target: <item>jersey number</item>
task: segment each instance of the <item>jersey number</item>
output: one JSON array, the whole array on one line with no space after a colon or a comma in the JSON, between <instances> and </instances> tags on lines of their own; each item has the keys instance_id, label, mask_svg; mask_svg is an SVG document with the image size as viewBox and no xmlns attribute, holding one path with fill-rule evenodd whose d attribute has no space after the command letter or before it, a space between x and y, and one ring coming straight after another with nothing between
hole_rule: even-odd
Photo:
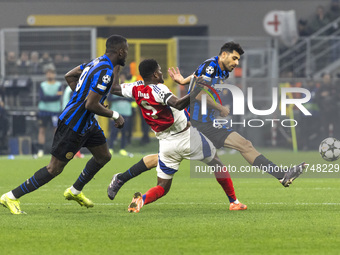
<instances>
[{"instance_id":1,"label":"jersey number","mask_svg":"<svg viewBox=\"0 0 340 255\"><path fill-rule=\"evenodd\" d=\"M78 91L81 87L89 70L90 68L89 66L85 68L81 74L80 78L79 79L76 87L76 91Z\"/></svg>"},{"instance_id":2,"label":"jersey number","mask_svg":"<svg viewBox=\"0 0 340 255\"><path fill-rule=\"evenodd\" d=\"M158 116L155 114L157 114L157 110L146 101L144 100L142 101L141 102L142 107L148 110L152 111L152 113L150 113L146 112L146 115L150 116L154 119L158 119Z\"/></svg>"}]
</instances>

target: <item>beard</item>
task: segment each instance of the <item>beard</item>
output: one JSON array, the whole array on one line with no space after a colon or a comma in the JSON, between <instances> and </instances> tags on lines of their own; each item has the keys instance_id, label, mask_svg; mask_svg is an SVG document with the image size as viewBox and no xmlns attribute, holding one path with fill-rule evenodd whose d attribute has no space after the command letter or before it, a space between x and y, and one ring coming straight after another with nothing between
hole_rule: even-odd
<instances>
[{"instance_id":1,"label":"beard","mask_svg":"<svg viewBox=\"0 0 340 255\"><path fill-rule=\"evenodd\" d=\"M226 66L223 62L223 67L225 71L231 72L233 69L234 68Z\"/></svg>"},{"instance_id":2,"label":"beard","mask_svg":"<svg viewBox=\"0 0 340 255\"><path fill-rule=\"evenodd\" d=\"M230 66L230 67L225 66L225 71L232 72L234 68Z\"/></svg>"},{"instance_id":3,"label":"beard","mask_svg":"<svg viewBox=\"0 0 340 255\"><path fill-rule=\"evenodd\" d=\"M125 59L118 59L117 64L121 66L125 66Z\"/></svg>"}]
</instances>

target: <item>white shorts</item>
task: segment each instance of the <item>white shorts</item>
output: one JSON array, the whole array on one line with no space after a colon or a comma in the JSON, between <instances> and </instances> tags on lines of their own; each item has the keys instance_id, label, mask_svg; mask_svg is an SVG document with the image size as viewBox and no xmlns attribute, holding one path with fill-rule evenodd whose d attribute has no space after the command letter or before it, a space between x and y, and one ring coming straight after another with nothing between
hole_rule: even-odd
<instances>
[{"instance_id":1,"label":"white shorts","mask_svg":"<svg viewBox=\"0 0 340 255\"><path fill-rule=\"evenodd\" d=\"M198 160L202 161L206 163L210 162L214 158L216 151L216 149L209 139L207 138L194 127L190 127L189 129L181 133L167 137L167 138L159 140L159 149L157 169L157 176L163 179L172 179L175 172L177 172L180 164L183 159Z\"/></svg>"}]
</instances>

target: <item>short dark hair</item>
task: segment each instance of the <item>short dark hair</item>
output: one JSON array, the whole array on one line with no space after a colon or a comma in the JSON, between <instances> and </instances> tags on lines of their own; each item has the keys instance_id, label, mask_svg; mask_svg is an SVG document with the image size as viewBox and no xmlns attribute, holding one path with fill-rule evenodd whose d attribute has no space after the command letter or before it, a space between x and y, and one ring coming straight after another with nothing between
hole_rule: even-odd
<instances>
[{"instance_id":1,"label":"short dark hair","mask_svg":"<svg viewBox=\"0 0 340 255\"><path fill-rule=\"evenodd\" d=\"M121 45L127 42L127 39L124 37L120 35L112 35L107 39L106 44L106 53L111 52L118 52L118 50L123 46Z\"/></svg>"},{"instance_id":2,"label":"short dark hair","mask_svg":"<svg viewBox=\"0 0 340 255\"><path fill-rule=\"evenodd\" d=\"M241 55L245 52L244 51L240 45L241 44L236 43L232 41L226 43L221 47L220 51L219 55L220 55L224 52L234 53L233 52L234 50Z\"/></svg>"},{"instance_id":3,"label":"short dark hair","mask_svg":"<svg viewBox=\"0 0 340 255\"><path fill-rule=\"evenodd\" d=\"M157 69L158 68L158 64L156 60L154 59L144 59L139 65L139 72L143 79L149 78Z\"/></svg>"}]
</instances>

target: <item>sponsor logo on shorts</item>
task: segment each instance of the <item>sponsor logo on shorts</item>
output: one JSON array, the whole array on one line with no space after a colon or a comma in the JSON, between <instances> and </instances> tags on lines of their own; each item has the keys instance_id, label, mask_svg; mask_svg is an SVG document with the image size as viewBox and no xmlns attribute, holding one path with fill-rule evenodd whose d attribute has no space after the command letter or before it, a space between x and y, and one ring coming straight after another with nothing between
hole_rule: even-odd
<instances>
[{"instance_id":1,"label":"sponsor logo on shorts","mask_svg":"<svg viewBox=\"0 0 340 255\"><path fill-rule=\"evenodd\" d=\"M66 158L67 159L72 159L74 155L74 153L72 152L68 152L68 154L67 152L65 156Z\"/></svg>"}]
</instances>

